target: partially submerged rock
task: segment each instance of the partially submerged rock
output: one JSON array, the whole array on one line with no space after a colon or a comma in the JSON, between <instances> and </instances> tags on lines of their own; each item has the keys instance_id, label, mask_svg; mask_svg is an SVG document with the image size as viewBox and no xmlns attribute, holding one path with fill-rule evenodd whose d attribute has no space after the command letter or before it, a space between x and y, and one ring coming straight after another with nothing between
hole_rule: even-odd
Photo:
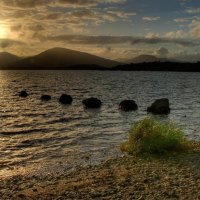
<instances>
[{"instance_id":1,"label":"partially submerged rock","mask_svg":"<svg viewBox=\"0 0 200 200\"><path fill-rule=\"evenodd\" d=\"M25 98L28 96L28 92L27 94L26 90L23 90L19 92L19 96Z\"/></svg>"},{"instance_id":2,"label":"partially submerged rock","mask_svg":"<svg viewBox=\"0 0 200 200\"><path fill-rule=\"evenodd\" d=\"M138 109L138 107L135 101L133 100L126 100L122 101L119 105L120 109L127 112L130 111L134 111Z\"/></svg>"},{"instance_id":3,"label":"partially submerged rock","mask_svg":"<svg viewBox=\"0 0 200 200\"><path fill-rule=\"evenodd\" d=\"M161 98L163 99L159 99L154 102L151 106L147 108L147 112L150 112L156 115L156 114L160 115L158 114L164 114L166 115L170 113L169 100L166 98Z\"/></svg>"},{"instance_id":4,"label":"partially submerged rock","mask_svg":"<svg viewBox=\"0 0 200 200\"><path fill-rule=\"evenodd\" d=\"M63 104L71 104L73 100L73 98L71 96L66 94L62 94L60 98L59 97L59 102Z\"/></svg>"},{"instance_id":5,"label":"partially submerged rock","mask_svg":"<svg viewBox=\"0 0 200 200\"><path fill-rule=\"evenodd\" d=\"M47 101L51 100L51 96L49 95L42 95L41 98L42 101Z\"/></svg>"},{"instance_id":6,"label":"partially submerged rock","mask_svg":"<svg viewBox=\"0 0 200 200\"><path fill-rule=\"evenodd\" d=\"M95 98L89 98L82 101L82 103L86 106L84 107L91 108L100 108L102 104L102 103L99 99Z\"/></svg>"}]
</instances>

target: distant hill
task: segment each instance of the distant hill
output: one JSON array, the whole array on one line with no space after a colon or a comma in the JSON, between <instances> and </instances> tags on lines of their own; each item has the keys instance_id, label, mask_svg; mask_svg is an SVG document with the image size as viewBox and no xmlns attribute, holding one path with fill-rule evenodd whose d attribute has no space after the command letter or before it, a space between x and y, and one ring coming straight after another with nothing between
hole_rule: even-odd
<instances>
[{"instance_id":1,"label":"distant hill","mask_svg":"<svg viewBox=\"0 0 200 200\"><path fill-rule=\"evenodd\" d=\"M131 59L127 60L127 58L118 58L114 60L121 63L125 63L123 64L127 63L129 63L127 62Z\"/></svg>"},{"instance_id":2,"label":"distant hill","mask_svg":"<svg viewBox=\"0 0 200 200\"><path fill-rule=\"evenodd\" d=\"M145 63L154 62L164 62L169 61L165 58L159 58L155 56L151 55L140 55L132 59L126 61L126 63L142 63L147 62Z\"/></svg>"},{"instance_id":3,"label":"distant hill","mask_svg":"<svg viewBox=\"0 0 200 200\"><path fill-rule=\"evenodd\" d=\"M131 60L129 60L130 64L121 64L123 63L103 58L86 53L67 49L63 48L54 48L43 52L37 55L25 58L21 58L6 52L0 53L0 69L21 70L102 70L125 71L177 71L200 72L200 62L193 63L176 61L159 58L149 55L142 55L135 58Z\"/></svg>"},{"instance_id":4,"label":"distant hill","mask_svg":"<svg viewBox=\"0 0 200 200\"><path fill-rule=\"evenodd\" d=\"M120 71L167 71L184 72L200 72L200 62L193 63L185 62L162 62L158 61L160 62L152 62L134 63L128 64L116 66L113 70Z\"/></svg>"},{"instance_id":5,"label":"distant hill","mask_svg":"<svg viewBox=\"0 0 200 200\"><path fill-rule=\"evenodd\" d=\"M5 66L9 64L17 61L20 60L20 57L17 56L9 53L7 52L0 52L0 68Z\"/></svg>"},{"instance_id":6,"label":"distant hill","mask_svg":"<svg viewBox=\"0 0 200 200\"><path fill-rule=\"evenodd\" d=\"M54 48L43 52L35 56L30 57L22 59L16 62L7 65L7 69L59 69L99 69L110 68L120 64L120 62L115 61L103 58L86 53L72 50L63 48Z\"/></svg>"}]
</instances>

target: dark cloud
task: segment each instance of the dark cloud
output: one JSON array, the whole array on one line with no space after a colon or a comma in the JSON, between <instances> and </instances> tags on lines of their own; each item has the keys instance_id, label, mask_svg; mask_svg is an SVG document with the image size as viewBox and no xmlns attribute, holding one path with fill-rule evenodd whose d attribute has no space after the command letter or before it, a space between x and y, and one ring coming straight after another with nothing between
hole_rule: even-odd
<instances>
[{"instance_id":1,"label":"dark cloud","mask_svg":"<svg viewBox=\"0 0 200 200\"><path fill-rule=\"evenodd\" d=\"M46 34L54 32L66 33L67 31L76 32L89 32L89 27L99 25L103 23L109 22L122 21L128 21L131 15L136 15L136 13L130 13L120 9L117 10L113 8L108 7L107 9L99 9L98 6L100 4L105 4L110 3L112 6L116 4L125 2L127 0L62 0L0 0L0 9L1 7L0 19L4 21L11 26L10 30L15 32L19 31L23 31L26 40L27 38L27 34L31 36L30 31L34 31L40 27L35 27L35 24L41 23L45 24L47 32ZM22 30L15 24L23 24Z\"/></svg>"},{"instance_id":2,"label":"dark cloud","mask_svg":"<svg viewBox=\"0 0 200 200\"><path fill-rule=\"evenodd\" d=\"M63 13L59 12L51 12L53 13L48 13L47 15L40 19L54 20L56 20L62 18L64 16Z\"/></svg>"},{"instance_id":3,"label":"dark cloud","mask_svg":"<svg viewBox=\"0 0 200 200\"><path fill-rule=\"evenodd\" d=\"M9 39L0 39L0 48L3 48L4 49L14 45L23 45L24 43L20 41L17 41Z\"/></svg>"},{"instance_id":4,"label":"dark cloud","mask_svg":"<svg viewBox=\"0 0 200 200\"><path fill-rule=\"evenodd\" d=\"M187 62L187 61L194 62L198 62L196 61L200 62L200 53L189 54L185 53L180 53L182 54L176 54L172 57L175 59Z\"/></svg>"},{"instance_id":5,"label":"dark cloud","mask_svg":"<svg viewBox=\"0 0 200 200\"><path fill-rule=\"evenodd\" d=\"M78 35L57 35L59 36L54 36L44 37L43 39L54 41L59 41L68 42L74 44L92 44L96 45L111 44L129 43L130 43L133 37L123 36L116 37L114 36L96 36Z\"/></svg>"},{"instance_id":6,"label":"dark cloud","mask_svg":"<svg viewBox=\"0 0 200 200\"><path fill-rule=\"evenodd\" d=\"M1 0L1 4L7 7L15 7L23 9L32 8L43 6L54 6L54 5L58 6L75 7L88 7L95 6L101 3L123 3L127 1L125 0Z\"/></svg>"},{"instance_id":7,"label":"dark cloud","mask_svg":"<svg viewBox=\"0 0 200 200\"><path fill-rule=\"evenodd\" d=\"M200 44L200 40L192 40L184 39L164 38L160 38L156 37L154 38L136 38L132 40L132 45L141 44L164 44L166 43L171 44L175 44L185 46L199 46Z\"/></svg>"},{"instance_id":8,"label":"dark cloud","mask_svg":"<svg viewBox=\"0 0 200 200\"><path fill-rule=\"evenodd\" d=\"M169 53L168 49L166 48L162 47L158 49L156 53L159 57L166 57Z\"/></svg>"},{"instance_id":9,"label":"dark cloud","mask_svg":"<svg viewBox=\"0 0 200 200\"><path fill-rule=\"evenodd\" d=\"M83 44L96 45L115 44L119 44L128 43L132 45L143 44L166 44L164 43L172 44L176 44L184 46L200 46L200 40L193 40L181 39L161 38L147 38L143 37L127 36L97 36L77 35L57 35L59 36L54 36L44 37L43 39L49 40L52 41L56 41L67 42L73 44Z\"/></svg>"},{"instance_id":10,"label":"dark cloud","mask_svg":"<svg viewBox=\"0 0 200 200\"><path fill-rule=\"evenodd\" d=\"M32 31L36 32L45 30L44 26L40 24L37 24L33 25L29 25L27 28Z\"/></svg>"},{"instance_id":11,"label":"dark cloud","mask_svg":"<svg viewBox=\"0 0 200 200\"><path fill-rule=\"evenodd\" d=\"M10 30L16 32L21 30L22 29L22 25L20 24L16 24L18 25L14 25L10 27Z\"/></svg>"},{"instance_id":12,"label":"dark cloud","mask_svg":"<svg viewBox=\"0 0 200 200\"><path fill-rule=\"evenodd\" d=\"M36 16L36 19L41 20L51 21L55 21L55 19L57 23L60 23L71 24L71 22L78 24L82 23L91 22L96 23L94 24L99 24L106 21L115 21L116 19L123 18L127 18L127 13L120 12L121 14L121 16L120 17L118 12L109 13L111 12L100 11L87 9L78 9L80 10L76 10L65 13L61 12L52 12L48 13L45 15L40 15Z\"/></svg>"},{"instance_id":13,"label":"dark cloud","mask_svg":"<svg viewBox=\"0 0 200 200\"><path fill-rule=\"evenodd\" d=\"M22 9L29 8L33 8L35 7L49 4L52 1L48 0L1 0L1 4L7 7L24 8Z\"/></svg>"},{"instance_id":14,"label":"dark cloud","mask_svg":"<svg viewBox=\"0 0 200 200\"><path fill-rule=\"evenodd\" d=\"M5 48L9 46L9 42L7 41L0 41L0 47L4 49Z\"/></svg>"},{"instance_id":15,"label":"dark cloud","mask_svg":"<svg viewBox=\"0 0 200 200\"><path fill-rule=\"evenodd\" d=\"M70 6L94 6L100 2L101 1L95 0L83 0L85 1L81 0L58 0L59 3L62 4Z\"/></svg>"}]
</instances>

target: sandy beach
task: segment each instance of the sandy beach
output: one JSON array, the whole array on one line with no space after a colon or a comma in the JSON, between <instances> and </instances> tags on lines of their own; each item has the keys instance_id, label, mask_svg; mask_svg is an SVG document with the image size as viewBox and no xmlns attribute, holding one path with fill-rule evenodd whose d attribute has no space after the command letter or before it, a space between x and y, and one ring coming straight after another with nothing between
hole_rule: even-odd
<instances>
[{"instance_id":1,"label":"sandy beach","mask_svg":"<svg viewBox=\"0 0 200 200\"><path fill-rule=\"evenodd\" d=\"M57 177L24 177L17 176L0 182L0 194L2 200L35 199L53 199L119 199L179 199L192 199L196 200L200 198L200 147L197 142L189 152L160 157L130 156L127 155L120 158L108 160L97 166L89 166L86 168L75 169L72 173L67 174L63 174Z\"/></svg>"}]
</instances>

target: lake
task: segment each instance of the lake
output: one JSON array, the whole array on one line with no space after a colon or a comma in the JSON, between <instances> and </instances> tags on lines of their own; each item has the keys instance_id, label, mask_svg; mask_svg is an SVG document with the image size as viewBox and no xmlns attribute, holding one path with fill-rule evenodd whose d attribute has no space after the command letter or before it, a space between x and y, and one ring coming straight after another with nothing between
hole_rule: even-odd
<instances>
[{"instance_id":1,"label":"lake","mask_svg":"<svg viewBox=\"0 0 200 200\"><path fill-rule=\"evenodd\" d=\"M122 156L119 147L120 143L127 139L127 133L133 123L147 115L146 109L158 98L169 98L171 110L170 116L156 116L161 120L171 120L176 122L185 132L188 139L200 140L200 73L160 72L142 72L86 71L0 71L0 116L1 120L0 139L0 178L6 178L18 175L34 176L49 175L54 175L72 170L76 166L92 164L97 164L104 160L114 156ZM103 104L101 110L86 110L82 104L82 100L89 97L96 97L102 100ZM132 99L136 101L139 107L138 111L125 113L120 111L118 107L119 103L125 99ZM58 99L62 93L70 94L74 99L72 105L65 106L58 103ZM48 102L42 102L39 97L43 94L48 94L52 96L52 100ZM19 98L17 93L25 88L30 95L26 98Z\"/></svg>"}]
</instances>

